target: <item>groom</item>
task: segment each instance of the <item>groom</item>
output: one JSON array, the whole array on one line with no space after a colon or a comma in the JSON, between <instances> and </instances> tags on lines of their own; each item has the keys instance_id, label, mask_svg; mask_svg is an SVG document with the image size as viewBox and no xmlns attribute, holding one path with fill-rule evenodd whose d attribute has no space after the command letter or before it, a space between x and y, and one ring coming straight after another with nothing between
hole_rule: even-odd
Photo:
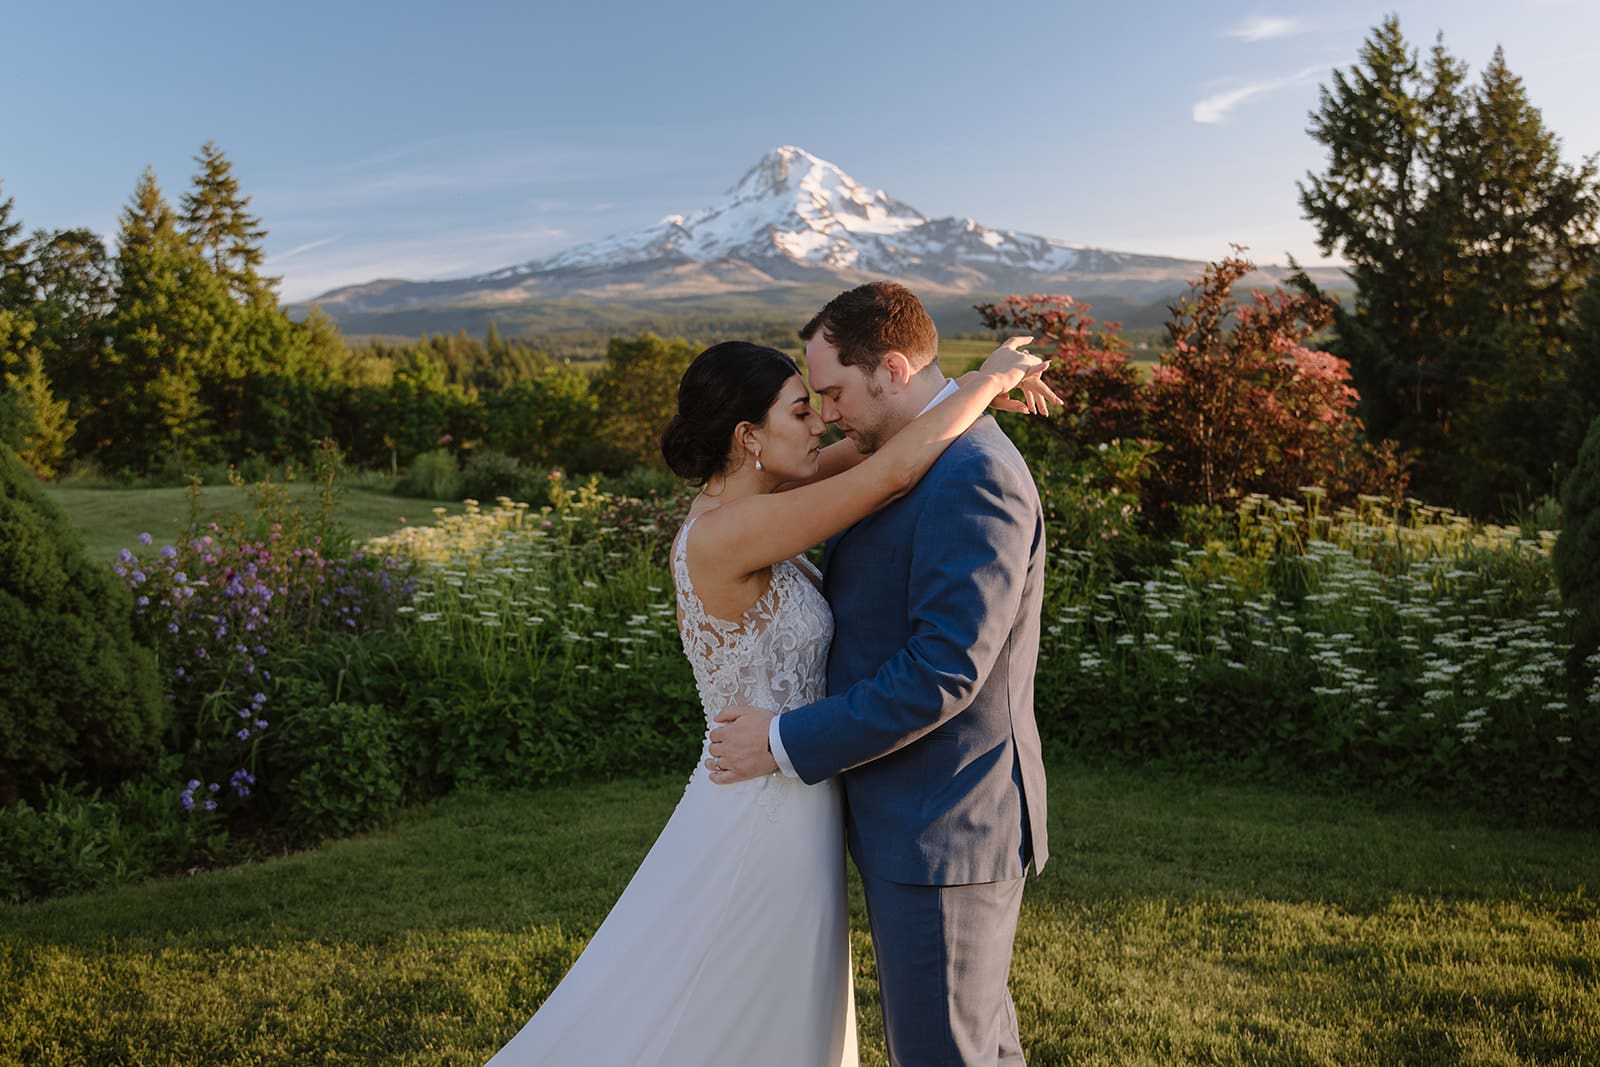
<instances>
[{"instance_id":1,"label":"groom","mask_svg":"<svg viewBox=\"0 0 1600 1067\"><path fill-rule=\"evenodd\" d=\"M1045 558L1041 506L1024 459L987 416L951 445L916 488L828 543L824 584L837 624L828 662L828 697L777 717L755 708L727 708L710 736L714 782L727 783L777 771L811 784L842 775L849 847L864 884L890 1060L900 1066L1024 1063L1008 975L1027 862L1039 871L1047 859L1045 778L1033 705ZM821 414L868 454L955 388L937 367L937 331L919 300L903 286L875 282L838 295L802 329L811 387L821 398Z\"/></svg>"}]
</instances>

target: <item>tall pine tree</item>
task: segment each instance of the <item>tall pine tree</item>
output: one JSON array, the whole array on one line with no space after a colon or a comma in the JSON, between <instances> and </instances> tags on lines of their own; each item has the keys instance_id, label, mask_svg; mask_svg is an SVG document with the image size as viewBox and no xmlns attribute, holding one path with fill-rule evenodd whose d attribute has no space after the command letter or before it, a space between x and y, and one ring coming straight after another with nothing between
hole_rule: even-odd
<instances>
[{"instance_id":1,"label":"tall pine tree","mask_svg":"<svg viewBox=\"0 0 1600 1067\"><path fill-rule=\"evenodd\" d=\"M146 472L160 462L217 459L214 430L200 398L204 379L215 375L216 354L231 330L234 305L210 268L179 230L177 217L164 197L153 173L147 168L122 218L117 261L117 290L109 327L112 345L105 402L94 414L92 439L103 462L113 468Z\"/></svg>"},{"instance_id":2,"label":"tall pine tree","mask_svg":"<svg viewBox=\"0 0 1600 1067\"><path fill-rule=\"evenodd\" d=\"M1576 452L1576 441L1563 439L1560 345L1565 322L1593 255L1600 196L1593 159L1574 167L1560 162L1559 145L1498 51L1478 86L1468 86L1466 68L1437 41L1426 62L1406 42L1393 15L1365 41L1357 64L1324 88L1308 132L1329 149L1328 169L1301 184L1301 203L1325 253L1343 255L1357 289L1355 307L1337 314L1335 352L1350 362L1367 426L1375 436L1395 438L1417 455L1417 490L1481 513L1502 510L1513 500L1551 489L1551 467Z\"/></svg>"},{"instance_id":3,"label":"tall pine tree","mask_svg":"<svg viewBox=\"0 0 1600 1067\"><path fill-rule=\"evenodd\" d=\"M261 242L267 236L260 219L247 212L251 197L242 195L230 161L213 141L207 140L195 160L201 168L194 177L191 190L182 198L182 228L235 299L243 303L277 302L273 291L279 279L260 276L259 270L265 259Z\"/></svg>"},{"instance_id":4,"label":"tall pine tree","mask_svg":"<svg viewBox=\"0 0 1600 1067\"><path fill-rule=\"evenodd\" d=\"M1467 383L1458 421L1460 437L1492 446L1456 451L1436 467L1481 509L1507 497L1555 491L1561 472L1574 461L1583 438L1570 416L1575 398L1566 380L1566 328L1596 248L1595 223L1600 214L1593 159L1575 168L1561 162L1560 143L1528 100L1522 81L1510 71L1499 48L1483 73L1465 129L1458 181L1462 195L1463 297L1451 305L1450 329L1460 377Z\"/></svg>"},{"instance_id":5,"label":"tall pine tree","mask_svg":"<svg viewBox=\"0 0 1600 1067\"><path fill-rule=\"evenodd\" d=\"M28 253L26 242L22 239L23 223L19 220L13 221L14 199L7 197L0 200L0 311L28 311L33 301L28 266Z\"/></svg>"},{"instance_id":6,"label":"tall pine tree","mask_svg":"<svg viewBox=\"0 0 1600 1067\"><path fill-rule=\"evenodd\" d=\"M35 313L36 295L27 243L21 239L22 221L13 221L14 200L0 200L0 441L14 449L35 474L46 477L55 473L64 459L73 425L66 412L66 404L57 400L35 341L36 328Z\"/></svg>"},{"instance_id":7,"label":"tall pine tree","mask_svg":"<svg viewBox=\"0 0 1600 1067\"><path fill-rule=\"evenodd\" d=\"M1301 185L1301 207L1317 225L1320 246L1325 254L1342 253L1358 292L1353 312L1337 311L1338 354L1350 362L1354 384L1363 399L1363 418L1374 437L1395 437L1410 448L1419 445L1428 427L1449 419L1448 375L1439 342L1448 287L1456 274L1450 238L1451 196L1442 195L1434 176L1453 171L1446 159L1454 138L1446 131L1459 114L1466 71L1437 45L1425 65L1405 40L1396 17L1389 17L1362 46L1359 63L1348 71L1334 71L1332 88L1324 87L1309 132L1330 150L1328 170Z\"/></svg>"}]
</instances>

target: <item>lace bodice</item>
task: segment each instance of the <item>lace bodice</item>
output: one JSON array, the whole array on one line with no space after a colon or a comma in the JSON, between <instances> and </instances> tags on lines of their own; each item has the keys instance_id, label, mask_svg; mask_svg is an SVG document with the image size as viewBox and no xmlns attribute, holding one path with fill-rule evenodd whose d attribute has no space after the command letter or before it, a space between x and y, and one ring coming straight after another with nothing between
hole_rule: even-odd
<instances>
[{"instance_id":1,"label":"lace bodice","mask_svg":"<svg viewBox=\"0 0 1600 1067\"><path fill-rule=\"evenodd\" d=\"M687 537L698 515L687 520L680 531L673 552L673 571L681 617L679 626L684 649L691 664L708 724L726 706L739 704L785 712L824 696L826 659L833 632L833 620L827 602L802 567L816 573L807 560L787 561L773 565L770 587L738 622L709 617L693 588L686 561Z\"/></svg>"}]
</instances>

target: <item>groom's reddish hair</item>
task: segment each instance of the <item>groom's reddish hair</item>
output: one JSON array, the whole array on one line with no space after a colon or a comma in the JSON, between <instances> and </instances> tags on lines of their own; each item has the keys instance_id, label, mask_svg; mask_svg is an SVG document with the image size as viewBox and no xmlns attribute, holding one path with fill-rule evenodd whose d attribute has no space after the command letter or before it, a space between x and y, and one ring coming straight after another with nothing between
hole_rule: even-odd
<instances>
[{"instance_id":1,"label":"groom's reddish hair","mask_svg":"<svg viewBox=\"0 0 1600 1067\"><path fill-rule=\"evenodd\" d=\"M874 373L886 352L898 351L907 357L916 372L936 361L938 346L937 329L920 300L907 287L891 282L873 282L841 293L826 304L798 333L802 341L807 343L820 330L825 340L838 349L840 365L855 365L864 373Z\"/></svg>"}]
</instances>

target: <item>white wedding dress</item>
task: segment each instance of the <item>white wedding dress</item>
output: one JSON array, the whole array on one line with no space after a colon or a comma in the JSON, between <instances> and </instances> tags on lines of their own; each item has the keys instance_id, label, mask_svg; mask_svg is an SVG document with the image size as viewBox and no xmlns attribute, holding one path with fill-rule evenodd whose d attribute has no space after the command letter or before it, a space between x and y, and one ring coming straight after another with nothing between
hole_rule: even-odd
<instances>
[{"instance_id":1,"label":"white wedding dress","mask_svg":"<svg viewBox=\"0 0 1600 1067\"><path fill-rule=\"evenodd\" d=\"M671 818L623 893L576 963L522 1030L491 1061L490 1067L517 1065L855 1067L857 1051L849 952L841 799L836 781L812 786L775 774L733 785L715 785L700 762ZM673 563L684 649L693 668L709 730L718 711L733 703L787 711L822 697L833 618L804 559L774 565L770 589L737 624L707 616L691 584L684 551L695 517L689 518L674 544Z\"/></svg>"}]
</instances>

